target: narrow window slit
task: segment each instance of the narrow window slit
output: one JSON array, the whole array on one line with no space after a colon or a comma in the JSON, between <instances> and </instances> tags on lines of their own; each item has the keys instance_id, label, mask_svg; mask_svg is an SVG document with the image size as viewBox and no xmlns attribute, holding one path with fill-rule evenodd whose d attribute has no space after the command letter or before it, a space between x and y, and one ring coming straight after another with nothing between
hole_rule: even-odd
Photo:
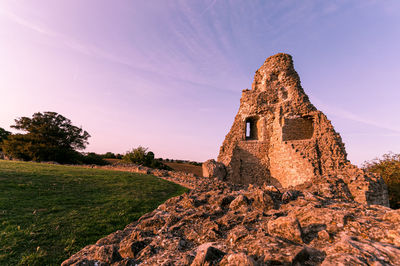
<instances>
[{"instance_id":1,"label":"narrow window slit","mask_svg":"<svg viewBox=\"0 0 400 266\"><path fill-rule=\"evenodd\" d=\"M257 140L258 138L257 120L258 119L254 117L250 117L246 119L245 124L245 139L248 140Z\"/></svg>"}]
</instances>

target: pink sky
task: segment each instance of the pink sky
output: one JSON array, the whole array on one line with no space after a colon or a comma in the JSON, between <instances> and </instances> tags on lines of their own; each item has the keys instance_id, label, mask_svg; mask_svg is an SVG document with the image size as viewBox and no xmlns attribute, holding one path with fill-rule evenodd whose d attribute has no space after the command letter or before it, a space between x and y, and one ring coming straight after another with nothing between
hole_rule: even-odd
<instances>
[{"instance_id":1,"label":"pink sky","mask_svg":"<svg viewBox=\"0 0 400 266\"><path fill-rule=\"evenodd\" d=\"M241 90L250 87L255 70L261 66L265 58L281 51L292 54L304 88L315 106L326 113L342 136L351 160L358 164L390 151L400 153L400 107L399 103L400 65L400 2L396 1L218 1L116 1L74 0L46 1L13 1L3 0L0 4L0 82L1 98L0 127L8 129L16 117L29 116L38 111L56 111L71 119L74 124L82 127L92 135L87 151L122 153L139 145L148 147L159 157L203 161L217 156L221 144L232 123L238 108Z\"/></svg>"}]
</instances>

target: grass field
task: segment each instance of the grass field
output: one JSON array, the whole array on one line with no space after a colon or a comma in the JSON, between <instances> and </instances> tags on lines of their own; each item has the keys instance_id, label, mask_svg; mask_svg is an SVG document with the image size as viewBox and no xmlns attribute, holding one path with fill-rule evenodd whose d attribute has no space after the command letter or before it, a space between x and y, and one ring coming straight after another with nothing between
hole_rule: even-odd
<instances>
[{"instance_id":1,"label":"grass field","mask_svg":"<svg viewBox=\"0 0 400 266\"><path fill-rule=\"evenodd\" d=\"M95 243L99 238L124 227L145 213L154 209L168 198L184 193L186 189L175 184L152 176L125 172L83 168L81 167L53 165L23 162L0 161L0 265L59 265L62 261L88 244Z\"/></svg>"}]
</instances>

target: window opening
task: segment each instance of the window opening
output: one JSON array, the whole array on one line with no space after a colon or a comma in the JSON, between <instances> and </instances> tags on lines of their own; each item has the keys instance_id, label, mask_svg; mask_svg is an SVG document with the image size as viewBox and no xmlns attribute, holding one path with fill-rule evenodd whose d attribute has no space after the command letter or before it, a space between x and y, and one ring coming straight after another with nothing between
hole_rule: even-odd
<instances>
[{"instance_id":1,"label":"window opening","mask_svg":"<svg viewBox=\"0 0 400 266\"><path fill-rule=\"evenodd\" d=\"M257 118L251 117L253 118L247 118L245 122L245 136L246 140L257 140L258 138L257 122Z\"/></svg>"},{"instance_id":2,"label":"window opening","mask_svg":"<svg viewBox=\"0 0 400 266\"><path fill-rule=\"evenodd\" d=\"M250 135L251 129L251 123L250 122L246 122L246 138L248 138L252 135Z\"/></svg>"}]
</instances>

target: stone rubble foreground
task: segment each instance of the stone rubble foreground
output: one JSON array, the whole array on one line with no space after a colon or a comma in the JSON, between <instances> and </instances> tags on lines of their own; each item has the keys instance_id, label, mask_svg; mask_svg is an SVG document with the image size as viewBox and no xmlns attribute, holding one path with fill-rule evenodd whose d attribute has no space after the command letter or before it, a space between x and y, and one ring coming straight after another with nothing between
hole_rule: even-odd
<instances>
[{"instance_id":1,"label":"stone rubble foreground","mask_svg":"<svg viewBox=\"0 0 400 266\"><path fill-rule=\"evenodd\" d=\"M198 178L199 186L187 193L170 199L156 209L125 228L97 241L95 245L89 245L65 261L62 265L242 265L336 265L341 263L345 265L400 265L400 210L392 210L385 206L356 203L341 179L333 178L326 180L312 180L296 187L279 189L266 185L260 186L231 184L215 179Z\"/></svg>"}]
</instances>

